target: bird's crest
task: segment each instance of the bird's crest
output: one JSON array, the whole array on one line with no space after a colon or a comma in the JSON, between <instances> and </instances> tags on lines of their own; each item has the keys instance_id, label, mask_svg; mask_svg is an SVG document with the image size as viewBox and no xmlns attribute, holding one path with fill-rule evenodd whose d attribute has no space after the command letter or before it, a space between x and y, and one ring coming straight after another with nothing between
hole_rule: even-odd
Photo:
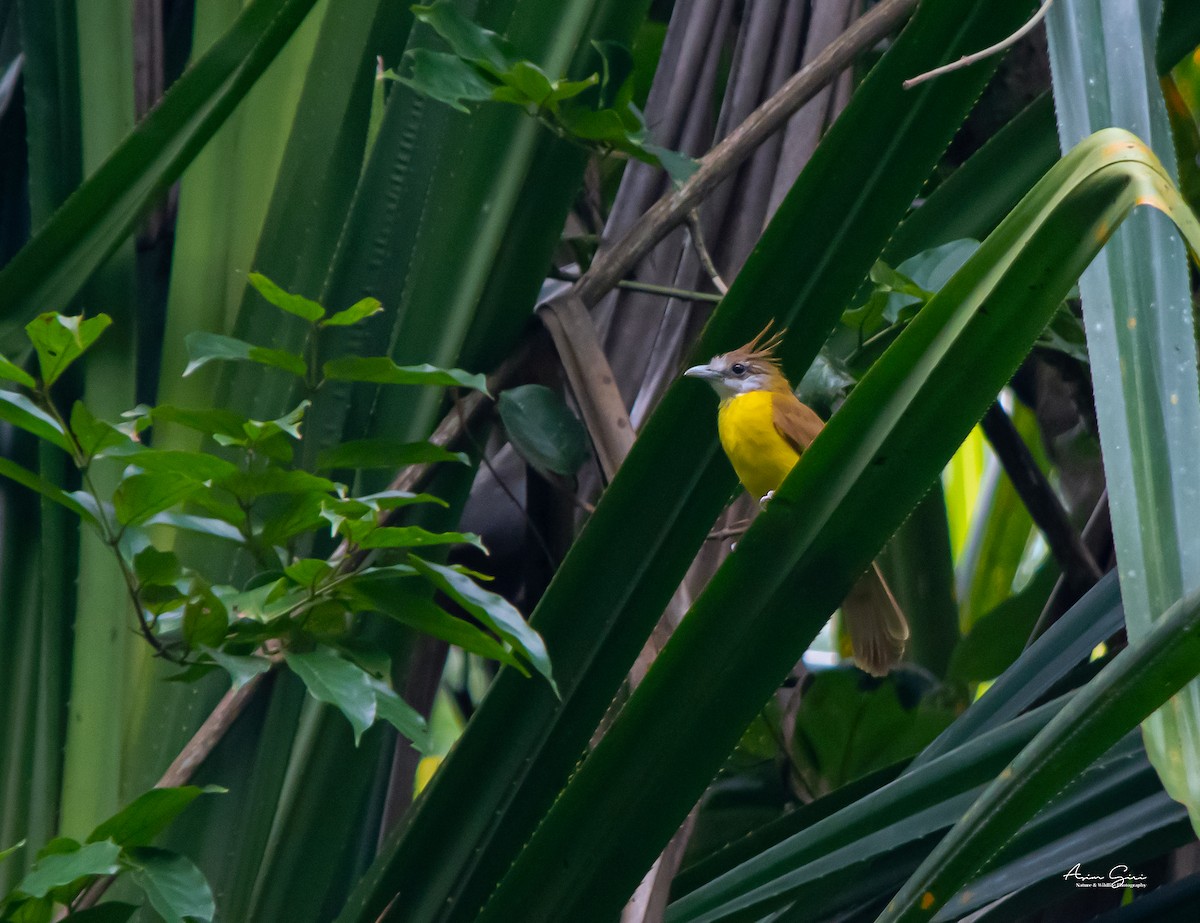
<instances>
[{"instance_id":1,"label":"bird's crest","mask_svg":"<svg viewBox=\"0 0 1200 923\"><path fill-rule=\"evenodd\" d=\"M726 354L726 358L731 364L735 362L750 363L760 363L768 365L778 371L780 367L780 360L774 353L786 333L786 328L771 332L774 321L769 321L765 327L748 343Z\"/></svg>"}]
</instances>

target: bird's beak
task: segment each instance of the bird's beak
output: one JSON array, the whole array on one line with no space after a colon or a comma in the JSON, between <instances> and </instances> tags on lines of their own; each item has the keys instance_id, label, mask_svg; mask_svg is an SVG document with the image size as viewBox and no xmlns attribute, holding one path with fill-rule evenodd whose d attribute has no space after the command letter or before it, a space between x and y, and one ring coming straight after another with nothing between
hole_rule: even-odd
<instances>
[{"instance_id":1,"label":"bird's beak","mask_svg":"<svg viewBox=\"0 0 1200 923\"><path fill-rule=\"evenodd\" d=\"M721 374L707 365L698 365L687 369L682 373L686 377L691 377L709 380L714 380L720 378Z\"/></svg>"}]
</instances>

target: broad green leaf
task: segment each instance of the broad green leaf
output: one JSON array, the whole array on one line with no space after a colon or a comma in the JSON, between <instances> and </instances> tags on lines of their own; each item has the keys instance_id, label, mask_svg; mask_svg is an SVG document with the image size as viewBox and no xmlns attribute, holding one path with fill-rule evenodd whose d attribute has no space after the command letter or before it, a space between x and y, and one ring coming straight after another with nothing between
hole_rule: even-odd
<instances>
[{"instance_id":1,"label":"broad green leaf","mask_svg":"<svg viewBox=\"0 0 1200 923\"><path fill-rule=\"evenodd\" d=\"M230 654L215 648L204 648L204 652L209 656L231 676L233 690L239 689L256 676L268 672L272 667L271 662L265 658L257 656L246 656Z\"/></svg>"},{"instance_id":2,"label":"broad green leaf","mask_svg":"<svg viewBox=\"0 0 1200 923\"><path fill-rule=\"evenodd\" d=\"M90 843L109 840L124 848L128 847L147 846L202 793L221 793L225 790L215 786L199 787L190 785L172 788L155 788L141 795L118 813L98 826L87 839Z\"/></svg>"},{"instance_id":3,"label":"broad green leaf","mask_svg":"<svg viewBox=\"0 0 1200 923\"><path fill-rule=\"evenodd\" d=\"M378 611L420 632L439 638L464 650L514 667L528 673L521 661L491 635L472 623L453 616L433 603L429 598L404 587L407 577L416 576L416 569L409 568L406 575L400 576L392 573L369 570L339 585L339 593L342 599L357 610L373 610Z\"/></svg>"},{"instance_id":4,"label":"broad green leaf","mask_svg":"<svg viewBox=\"0 0 1200 923\"><path fill-rule=\"evenodd\" d=\"M217 647L224 638L229 626L229 616L224 603L212 591L204 586L193 590L186 603L184 609L182 626L184 639L189 649L194 650L206 647Z\"/></svg>"},{"instance_id":5,"label":"broad green leaf","mask_svg":"<svg viewBox=\"0 0 1200 923\"><path fill-rule=\"evenodd\" d=\"M128 435L105 421L96 418L82 401L76 401L72 408L70 419L70 428L85 456L90 457L106 449L127 444L131 441Z\"/></svg>"},{"instance_id":6,"label":"broad green leaf","mask_svg":"<svg viewBox=\"0 0 1200 923\"><path fill-rule=\"evenodd\" d=\"M13 391L0 389L0 419L31 433L35 436L60 448L65 452L72 453L72 446L59 422L23 395Z\"/></svg>"},{"instance_id":7,"label":"broad green leaf","mask_svg":"<svg viewBox=\"0 0 1200 923\"><path fill-rule=\"evenodd\" d=\"M36 388L36 380L23 369L15 364L5 357L0 356L0 379L11 381L31 389Z\"/></svg>"},{"instance_id":8,"label":"broad green leaf","mask_svg":"<svg viewBox=\"0 0 1200 923\"><path fill-rule=\"evenodd\" d=\"M85 319L82 315L68 316L52 312L42 314L27 324L25 330L34 347L38 359L42 382L48 388L88 349L111 323L111 318L104 314Z\"/></svg>"},{"instance_id":9,"label":"broad green leaf","mask_svg":"<svg viewBox=\"0 0 1200 923\"><path fill-rule=\"evenodd\" d=\"M1059 570L1052 560L1042 565L1028 585L977 620L953 652L948 671L949 678L964 682L976 682L995 678L1011 665L1021 653L1058 578Z\"/></svg>"},{"instance_id":10,"label":"broad green leaf","mask_svg":"<svg viewBox=\"0 0 1200 923\"><path fill-rule=\"evenodd\" d=\"M138 473L124 478L114 494L113 501L118 520L124 525L137 525L145 522L155 515L177 505L204 488L204 484L189 476L173 472Z\"/></svg>"},{"instance_id":11,"label":"broad green leaf","mask_svg":"<svg viewBox=\"0 0 1200 923\"><path fill-rule=\"evenodd\" d=\"M146 449L129 455L128 459L131 465L146 472L180 475L200 482L219 481L235 476L238 472L237 466L228 461L208 453L177 450Z\"/></svg>"},{"instance_id":12,"label":"broad green leaf","mask_svg":"<svg viewBox=\"0 0 1200 923\"><path fill-rule=\"evenodd\" d=\"M169 405L162 405L151 409L152 419L157 423L175 423L210 436L222 436L236 438L243 436L246 418L229 410L217 409L196 409L180 408Z\"/></svg>"},{"instance_id":13,"label":"broad green leaf","mask_svg":"<svg viewBox=\"0 0 1200 923\"><path fill-rule=\"evenodd\" d=\"M248 274L248 281L270 304L310 322L316 322L325 317L325 309L314 301L285 291L265 276L255 271Z\"/></svg>"},{"instance_id":14,"label":"broad green leaf","mask_svg":"<svg viewBox=\"0 0 1200 923\"><path fill-rule=\"evenodd\" d=\"M245 543L245 537L236 527L220 519L176 512L165 511L156 514L145 521L145 526L168 525L175 528L240 544Z\"/></svg>"},{"instance_id":15,"label":"broad green leaf","mask_svg":"<svg viewBox=\"0 0 1200 923\"><path fill-rule=\"evenodd\" d=\"M247 5L232 28L168 90L161 101L107 159L0 272L0 315L9 328L25 323L46 306L69 304L85 282L140 221L142 212L166 190L209 139L290 38L317 0L257 0Z\"/></svg>"},{"instance_id":16,"label":"broad green leaf","mask_svg":"<svg viewBox=\"0 0 1200 923\"><path fill-rule=\"evenodd\" d=\"M221 486L246 502L251 502L258 497L276 494L318 493L322 495L339 493L345 488L334 482L298 469L283 469L276 466L253 471L234 470L219 481Z\"/></svg>"},{"instance_id":17,"label":"broad green leaf","mask_svg":"<svg viewBox=\"0 0 1200 923\"><path fill-rule=\"evenodd\" d=\"M167 586L173 584L182 577L182 569L178 558L173 551L161 551L152 545L148 545L133 557L133 569L139 583L145 585Z\"/></svg>"},{"instance_id":18,"label":"broad green leaf","mask_svg":"<svg viewBox=\"0 0 1200 923\"><path fill-rule=\"evenodd\" d=\"M72 841L69 848L41 856L17 886L17 891L38 898L45 897L52 889L68 885L83 877L113 874L119 870L120 847L110 840L81 845Z\"/></svg>"},{"instance_id":19,"label":"broad green leaf","mask_svg":"<svg viewBox=\"0 0 1200 923\"><path fill-rule=\"evenodd\" d=\"M284 573L293 581L303 587L311 589L334 572L334 568L324 559L314 559L310 558L296 561L285 568Z\"/></svg>"},{"instance_id":20,"label":"broad green leaf","mask_svg":"<svg viewBox=\"0 0 1200 923\"><path fill-rule=\"evenodd\" d=\"M307 372L307 365L301 357L286 351L261 347L224 335L201 331L188 334L186 339L190 361L182 374L186 377L213 360L248 361L282 369L302 378Z\"/></svg>"},{"instance_id":21,"label":"broad green leaf","mask_svg":"<svg viewBox=\"0 0 1200 923\"><path fill-rule=\"evenodd\" d=\"M554 87L550 78L544 71L531 61L522 60L517 62L508 70L498 75L501 81L535 106L540 107L546 104L554 92Z\"/></svg>"},{"instance_id":22,"label":"broad green leaf","mask_svg":"<svg viewBox=\"0 0 1200 923\"><path fill-rule=\"evenodd\" d=\"M430 26L446 41L455 54L496 74L509 69L516 63L516 54L504 38L489 30L482 28L463 15L454 4L445 0L439 0L428 6L413 6L412 11L417 20Z\"/></svg>"},{"instance_id":23,"label":"broad green leaf","mask_svg":"<svg viewBox=\"0 0 1200 923\"><path fill-rule=\"evenodd\" d=\"M500 394L497 408L512 445L524 459L539 470L566 476L573 476L586 460L589 452L587 435L583 426L570 410L561 396L545 386L531 384L508 389Z\"/></svg>"},{"instance_id":24,"label":"broad green leaf","mask_svg":"<svg viewBox=\"0 0 1200 923\"><path fill-rule=\"evenodd\" d=\"M334 314L322 321L321 326L325 327L348 326L354 325L367 318L375 315L383 310L382 305L377 298L368 297L360 300L348 308Z\"/></svg>"},{"instance_id":25,"label":"broad green leaf","mask_svg":"<svg viewBox=\"0 0 1200 923\"><path fill-rule=\"evenodd\" d=\"M495 85L484 78L476 68L455 55L423 49L416 49L405 54L406 75L390 71L389 76L419 93L446 104L463 113L470 112L465 102L480 102L492 99L497 89Z\"/></svg>"},{"instance_id":26,"label":"broad green leaf","mask_svg":"<svg viewBox=\"0 0 1200 923\"><path fill-rule=\"evenodd\" d=\"M90 524L97 525L98 521L93 511L76 497L7 458L0 457L0 476L6 477L36 492L68 509Z\"/></svg>"},{"instance_id":27,"label":"broad green leaf","mask_svg":"<svg viewBox=\"0 0 1200 923\"><path fill-rule=\"evenodd\" d=\"M940 843L889 904L880 921L930 920L972 876L978 873L1018 829L1076 776L1195 676L1200 659L1200 633L1194 631L1200 619L1200 594L1193 594L1170 608L1144 638L1134 641L1085 686L988 787L968 813Z\"/></svg>"},{"instance_id":28,"label":"broad green leaf","mask_svg":"<svg viewBox=\"0 0 1200 923\"><path fill-rule=\"evenodd\" d=\"M426 385L448 387L465 387L487 393L486 377L454 369L440 369L428 364L402 367L387 357L345 357L325 362L324 373L326 379L398 385Z\"/></svg>"},{"instance_id":29,"label":"broad green leaf","mask_svg":"<svg viewBox=\"0 0 1200 923\"><path fill-rule=\"evenodd\" d=\"M342 712L352 727L356 744L360 741L362 733L373 724L377 716L377 694L371 676L358 666L343 658L327 647L320 647L309 653L287 652L285 658L288 665L302 680L312 696L319 701L332 705Z\"/></svg>"},{"instance_id":30,"label":"broad green leaf","mask_svg":"<svg viewBox=\"0 0 1200 923\"><path fill-rule=\"evenodd\" d=\"M281 578L238 593L233 593L224 597L225 604L236 616L251 618L262 621L269 621L292 610L308 598L307 593L291 584L286 580Z\"/></svg>"},{"instance_id":31,"label":"broad green leaf","mask_svg":"<svg viewBox=\"0 0 1200 923\"><path fill-rule=\"evenodd\" d=\"M372 678L372 685L375 691L377 717L388 722L402 735L411 742L416 749L423 752L429 749L428 729L425 719L407 703L384 681Z\"/></svg>"},{"instance_id":32,"label":"broad green leaf","mask_svg":"<svg viewBox=\"0 0 1200 923\"><path fill-rule=\"evenodd\" d=\"M317 469L328 470L339 468L388 468L393 469L415 464L432 464L445 461L467 463L467 457L464 453L451 451L424 441L407 443L384 439L364 439L342 443L322 452L318 458Z\"/></svg>"},{"instance_id":33,"label":"broad green leaf","mask_svg":"<svg viewBox=\"0 0 1200 923\"><path fill-rule=\"evenodd\" d=\"M472 533L450 532L432 532L418 526L379 527L369 523L355 523L348 520L346 528L340 530L362 548L411 548L426 547L450 544L469 544L481 549L485 550L479 537Z\"/></svg>"},{"instance_id":34,"label":"broad green leaf","mask_svg":"<svg viewBox=\"0 0 1200 923\"><path fill-rule=\"evenodd\" d=\"M128 850L128 860L131 866L130 878L146 895L153 908L169 923L187 923L192 920L208 923L214 919L216 907L211 889L200 870L186 857L166 850L142 847Z\"/></svg>"},{"instance_id":35,"label":"broad green leaf","mask_svg":"<svg viewBox=\"0 0 1200 923\"><path fill-rule=\"evenodd\" d=\"M557 695L557 688L552 672L552 665L543 639L524 619L516 608L501 596L479 586L472 578L449 567L409 555L409 563L428 581L460 605L469 613L511 644L518 653L527 659L531 666L544 676Z\"/></svg>"}]
</instances>

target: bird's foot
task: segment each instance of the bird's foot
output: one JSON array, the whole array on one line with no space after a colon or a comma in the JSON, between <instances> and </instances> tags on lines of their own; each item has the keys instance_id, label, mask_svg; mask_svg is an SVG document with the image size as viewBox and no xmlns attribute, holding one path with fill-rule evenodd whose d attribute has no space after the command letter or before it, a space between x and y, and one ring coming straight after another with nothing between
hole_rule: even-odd
<instances>
[{"instance_id":1,"label":"bird's foot","mask_svg":"<svg viewBox=\"0 0 1200 923\"><path fill-rule=\"evenodd\" d=\"M770 489L759 501L760 511L765 510L768 502L773 498L775 491Z\"/></svg>"}]
</instances>

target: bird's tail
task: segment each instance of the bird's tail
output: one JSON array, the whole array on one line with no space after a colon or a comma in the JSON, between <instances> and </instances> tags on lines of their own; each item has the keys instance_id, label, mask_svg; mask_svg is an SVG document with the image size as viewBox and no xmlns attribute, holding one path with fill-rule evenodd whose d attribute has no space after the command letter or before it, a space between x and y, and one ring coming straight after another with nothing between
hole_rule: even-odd
<instances>
[{"instance_id":1,"label":"bird's tail","mask_svg":"<svg viewBox=\"0 0 1200 923\"><path fill-rule=\"evenodd\" d=\"M900 660L909 636L909 629L905 617L876 564L872 564L871 568L857 581L842 605L842 612L852 644L855 662L864 670L874 676L883 676Z\"/></svg>"}]
</instances>

